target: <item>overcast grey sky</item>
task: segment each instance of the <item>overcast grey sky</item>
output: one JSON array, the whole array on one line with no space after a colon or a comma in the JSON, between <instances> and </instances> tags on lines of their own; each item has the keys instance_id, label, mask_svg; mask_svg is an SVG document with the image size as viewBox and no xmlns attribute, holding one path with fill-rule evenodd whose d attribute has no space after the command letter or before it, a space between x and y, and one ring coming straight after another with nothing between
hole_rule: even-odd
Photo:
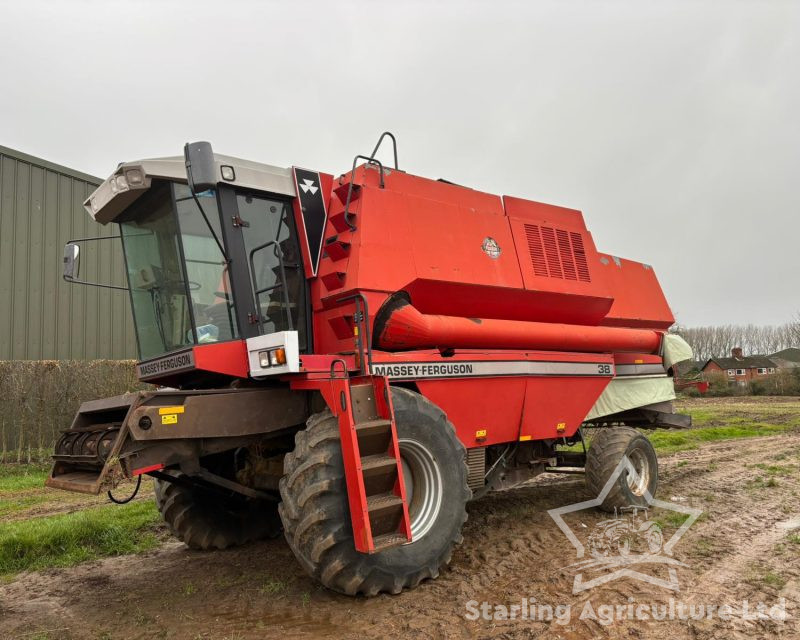
<instances>
[{"instance_id":1,"label":"overcast grey sky","mask_svg":"<svg viewBox=\"0 0 800 640\"><path fill-rule=\"evenodd\" d=\"M185 140L208 139L217 151L282 166L301 165L338 174L346 170L356 153L369 152L380 132L387 128L398 136L401 168L423 176L444 178L492 193L515 195L581 209L600 250L653 264L680 323L783 323L800 310L800 2L378 2L78 2L39 2L0 1L0 69L0 144L104 177L122 160L180 154Z\"/></svg>"}]
</instances>

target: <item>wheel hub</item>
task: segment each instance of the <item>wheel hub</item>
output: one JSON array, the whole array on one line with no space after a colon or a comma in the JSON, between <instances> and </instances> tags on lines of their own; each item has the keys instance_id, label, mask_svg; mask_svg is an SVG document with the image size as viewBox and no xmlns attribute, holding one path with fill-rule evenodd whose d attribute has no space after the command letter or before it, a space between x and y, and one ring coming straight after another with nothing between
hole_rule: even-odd
<instances>
[{"instance_id":1,"label":"wheel hub","mask_svg":"<svg viewBox=\"0 0 800 640\"><path fill-rule=\"evenodd\" d=\"M443 502L443 482L436 459L430 451L422 444L414 440L400 439L399 443L406 495L413 541L417 541L429 532L437 520Z\"/></svg>"},{"instance_id":2,"label":"wheel hub","mask_svg":"<svg viewBox=\"0 0 800 640\"><path fill-rule=\"evenodd\" d=\"M627 476L628 487L635 496L639 497L644 495L649 485L650 475L650 466L647 458L642 451L635 449L627 454L628 459L636 472L636 476L630 473Z\"/></svg>"}]
</instances>

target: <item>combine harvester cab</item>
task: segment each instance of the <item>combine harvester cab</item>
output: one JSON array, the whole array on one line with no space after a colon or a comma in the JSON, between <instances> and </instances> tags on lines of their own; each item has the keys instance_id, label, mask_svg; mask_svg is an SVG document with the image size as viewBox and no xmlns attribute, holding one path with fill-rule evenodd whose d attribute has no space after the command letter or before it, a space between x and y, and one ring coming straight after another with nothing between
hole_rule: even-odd
<instances>
[{"instance_id":1,"label":"combine harvester cab","mask_svg":"<svg viewBox=\"0 0 800 640\"><path fill-rule=\"evenodd\" d=\"M97 494L125 478L148 475L155 479L157 505L175 535L195 549L218 549L283 532L304 570L328 587L346 594L396 593L437 575L460 540L468 499L521 484L542 472L585 471L589 488L602 487L624 454L636 473L622 475L601 508L648 505L657 488L657 462L651 444L635 427L686 426L689 418L673 413L672 365L692 355L683 340L666 332L674 320L651 267L598 252L579 211L506 196L501 197L399 171L394 137L385 133L370 156L356 156L350 171L338 177L297 167L281 168L215 154L208 143L187 144L183 156L124 163L84 203L97 222L119 224L139 350L138 377L155 389L83 404L69 430L58 440L48 487ZM65 247L65 279L78 283L79 240ZM384 167L375 155L386 138L394 144L394 168ZM588 454L561 446L581 443L587 426L598 430Z\"/></svg>"}]
</instances>

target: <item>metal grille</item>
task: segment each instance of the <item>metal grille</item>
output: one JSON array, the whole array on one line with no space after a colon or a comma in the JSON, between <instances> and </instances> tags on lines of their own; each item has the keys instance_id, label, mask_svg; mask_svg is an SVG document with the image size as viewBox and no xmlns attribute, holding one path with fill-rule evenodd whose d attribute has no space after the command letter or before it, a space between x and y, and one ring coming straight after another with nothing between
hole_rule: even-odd
<instances>
[{"instance_id":1,"label":"metal grille","mask_svg":"<svg viewBox=\"0 0 800 640\"><path fill-rule=\"evenodd\" d=\"M525 229L529 250L533 265L535 275L540 276L549 276L548 270L538 226L534 225L526 224Z\"/></svg>"},{"instance_id":2,"label":"metal grille","mask_svg":"<svg viewBox=\"0 0 800 640\"><path fill-rule=\"evenodd\" d=\"M591 282L590 277L587 259L581 235L575 232L571 232L570 235L572 242L573 253L577 269L578 279L585 282Z\"/></svg>"},{"instance_id":3,"label":"metal grille","mask_svg":"<svg viewBox=\"0 0 800 640\"><path fill-rule=\"evenodd\" d=\"M531 224L524 224L526 237L533 268L535 275L576 281L591 282L584 245L580 233Z\"/></svg>"},{"instance_id":4,"label":"metal grille","mask_svg":"<svg viewBox=\"0 0 800 640\"><path fill-rule=\"evenodd\" d=\"M485 483L485 447L480 447L467 450L468 480L468 486L473 490L481 489Z\"/></svg>"}]
</instances>

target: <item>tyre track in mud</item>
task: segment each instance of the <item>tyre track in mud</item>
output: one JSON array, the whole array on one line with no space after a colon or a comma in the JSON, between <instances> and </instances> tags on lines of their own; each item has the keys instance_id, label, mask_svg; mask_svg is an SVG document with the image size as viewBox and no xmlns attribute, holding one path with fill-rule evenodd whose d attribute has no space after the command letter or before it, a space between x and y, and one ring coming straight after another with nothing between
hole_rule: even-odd
<instances>
[{"instance_id":1,"label":"tyre track in mud","mask_svg":"<svg viewBox=\"0 0 800 640\"><path fill-rule=\"evenodd\" d=\"M626 577L572 596L573 574L565 567L575 561L575 552L546 510L589 498L581 479L546 476L523 488L488 496L471 504L463 543L440 578L400 595L350 599L319 588L303 574L282 539L213 554L192 553L176 542L142 555L111 558L71 568L27 574L0 588L0 637L19 637L36 629L54 629L51 639L98 638L105 632L114 638L281 638L342 637L525 638L530 637L589 638L596 637L673 638L800 637L795 608L787 623L699 621L657 622L625 621L606 626L595 620L579 620L577 614L586 603L667 602L671 595L689 602L731 603L746 597L771 603L783 595L796 608L800 568L800 546L786 543L787 528L778 527L799 517L800 472L778 476L776 486L761 486L755 479L766 474L754 464L800 467L800 433L715 443L661 459L661 498L703 508L706 515L692 526L675 549L675 557L689 566L678 570L680 594ZM567 626L553 621L466 620L468 600L512 605L529 596L544 604L570 603L574 612ZM609 515L588 510L574 520L590 528ZM780 584L763 582L766 569L781 575Z\"/></svg>"}]
</instances>

